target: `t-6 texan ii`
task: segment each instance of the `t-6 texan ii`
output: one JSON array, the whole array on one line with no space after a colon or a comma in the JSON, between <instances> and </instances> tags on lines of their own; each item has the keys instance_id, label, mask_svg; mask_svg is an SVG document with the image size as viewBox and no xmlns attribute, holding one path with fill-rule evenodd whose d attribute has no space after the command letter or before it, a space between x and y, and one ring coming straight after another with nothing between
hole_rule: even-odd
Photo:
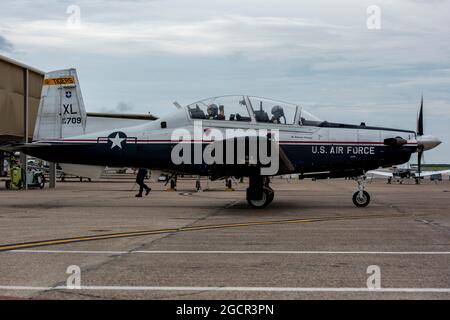
<instances>
[{"instance_id":1,"label":"t-6 texan ii","mask_svg":"<svg viewBox=\"0 0 450 320\"><path fill-rule=\"evenodd\" d=\"M423 152L433 148L442 143L436 138L423 133L423 99L418 119L417 131L369 126L364 123L353 125L322 121L298 105L264 98L243 95L215 97L202 100L183 107L175 102L178 110L169 116L137 125L122 127L106 124L97 128L86 128L86 114L75 69L50 72L45 78L33 142L19 147L24 153L49 161L64 164L87 166L91 168L118 167L143 167L175 174L188 174L206 176L216 179L233 176L250 178L246 196L248 202L252 207L263 208L272 203L274 192L270 185L270 178L277 175L298 174L300 178L355 178L358 186L353 196L353 203L359 207L367 206L371 198L365 189L365 172L382 167L388 167L408 162L412 154L418 152L420 160Z\"/></svg>"}]
</instances>

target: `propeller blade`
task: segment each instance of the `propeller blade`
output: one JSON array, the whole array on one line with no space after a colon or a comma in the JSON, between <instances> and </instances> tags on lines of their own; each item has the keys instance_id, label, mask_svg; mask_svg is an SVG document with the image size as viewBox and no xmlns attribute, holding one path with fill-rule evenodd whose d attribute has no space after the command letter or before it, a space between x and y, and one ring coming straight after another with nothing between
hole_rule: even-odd
<instances>
[{"instance_id":1,"label":"propeller blade","mask_svg":"<svg viewBox=\"0 0 450 320\"><path fill-rule=\"evenodd\" d=\"M422 136L424 134L423 127L423 96L422 94L421 103L418 119L417 124L417 135Z\"/></svg>"}]
</instances>

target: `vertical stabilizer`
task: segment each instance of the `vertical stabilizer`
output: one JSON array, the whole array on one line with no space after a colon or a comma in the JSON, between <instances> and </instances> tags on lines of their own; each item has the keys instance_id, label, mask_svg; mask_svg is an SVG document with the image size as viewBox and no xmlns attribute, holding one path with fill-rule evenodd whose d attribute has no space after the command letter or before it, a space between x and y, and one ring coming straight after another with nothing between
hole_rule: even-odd
<instances>
[{"instance_id":1,"label":"vertical stabilizer","mask_svg":"<svg viewBox=\"0 0 450 320\"><path fill-rule=\"evenodd\" d=\"M46 74L45 77L41 95L41 99L35 129L33 140L52 139L70 137L84 134L86 126L86 112L76 71L75 69L54 71Z\"/></svg>"}]
</instances>

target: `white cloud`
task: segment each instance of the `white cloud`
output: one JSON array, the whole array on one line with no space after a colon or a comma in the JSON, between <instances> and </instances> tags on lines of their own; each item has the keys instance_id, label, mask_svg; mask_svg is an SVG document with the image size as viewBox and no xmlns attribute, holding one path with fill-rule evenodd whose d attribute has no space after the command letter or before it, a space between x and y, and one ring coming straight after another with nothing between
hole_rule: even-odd
<instances>
[{"instance_id":1,"label":"white cloud","mask_svg":"<svg viewBox=\"0 0 450 320\"><path fill-rule=\"evenodd\" d=\"M107 6L105 1L81 2L81 29L66 29L66 15L62 14L58 17L53 11L38 20L7 16L2 17L0 30L20 48L27 51L69 51L73 53L87 52L105 55L131 55L168 54L178 56L231 56L236 55L250 59L305 59L314 60L311 65L312 70L320 71L359 68L377 69L392 68L450 60L450 42L443 40L450 32L450 28L447 23L436 25L438 21L446 21L447 15L427 7L420 12L423 16L417 16L417 6L424 6L414 2L394 4L388 3L382 6L383 28L378 31L367 31L365 24L366 14L364 8L364 1L357 5L351 1L347 1L337 9L333 19L328 19L333 8L323 2L304 8L311 16L302 15L301 5L290 3L293 8L290 12L277 8L255 17L248 8L252 1L244 1L241 5L245 14L237 7L229 6L221 14L212 6L204 5L198 6L198 13L193 13L193 8L185 5L178 9L179 1L129 1L125 3L114 1ZM146 19L142 11L148 10ZM338 13L343 19L335 19ZM410 13L416 11L416 17ZM267 1L262 1L263 8Z\"/></svg>"},{"instance_id":2,"label":"white cloud","mask_svg":"<svg viewBox=\"0 0 450 320\"><path fill-rule=\"evenodd\" d=\"M23 22L13 28L6 28L5 33L19 45L24 48L40 50L69 50L77 52L89 51L105 54L126 54L169 53L175 55L217 55L222 56L244 51L250 55L256 54L260 56L274 55L278 57L291 56L297 52L305 51L309 48L316 50L320 48L331 49L330 45L314 41L315 34L322 33L322 37L333 38L329 30L346 29L341 27L300 18L258 17L232 15L218 17L197 21L175 22L157 21L130 23L125 26L114 24L83 22L80 29L68 29L62 20L38 20ZM298 37L298 41L293 41L294 37ZM301 44L300 39L307 42Z\"/></svg>"},{"instance_id":3,"label":"white cloud","mask_svg":"<svg viewBox=\"0 0 450 320\"><path fill-rule=\"evenodd\" d=\"M134 107L133 105L125 102L119 102L116 106L112 108L110 107L103 107L99 110L102 112L107 113L129 113L133 111Z\"/></svg>"},{"instance_id":4,"label":"white cloud","mask_svg":"<svg viewBox=\"0 0 450 320\"><path fill-rule=\"evenodd\" d=\"M4 37L0 35L0 52L10 53L12 52L14 48L13 44Z\"/></svg>"}]
</instances>

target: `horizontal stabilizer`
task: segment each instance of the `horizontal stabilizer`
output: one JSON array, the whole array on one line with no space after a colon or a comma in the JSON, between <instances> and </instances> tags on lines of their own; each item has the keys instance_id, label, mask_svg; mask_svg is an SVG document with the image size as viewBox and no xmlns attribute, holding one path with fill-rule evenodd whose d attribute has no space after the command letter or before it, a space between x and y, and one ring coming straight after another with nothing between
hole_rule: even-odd
<instances>
[{"instance_id":1,"label":"horizontal stabilizer","mask_svg":"<svg viewBox=\"0 0 450 320\"><path fill-rule=\"evenodd\" d=\"M10 152L20 152L26 149L31 148L47 147L51 145L50 144L44 143L36 143L30 144L32 143L26 143L28 144L22 143L24 144L16 144L0 145L0 149L1 151Z\"/></svg>"}]
</instances>

